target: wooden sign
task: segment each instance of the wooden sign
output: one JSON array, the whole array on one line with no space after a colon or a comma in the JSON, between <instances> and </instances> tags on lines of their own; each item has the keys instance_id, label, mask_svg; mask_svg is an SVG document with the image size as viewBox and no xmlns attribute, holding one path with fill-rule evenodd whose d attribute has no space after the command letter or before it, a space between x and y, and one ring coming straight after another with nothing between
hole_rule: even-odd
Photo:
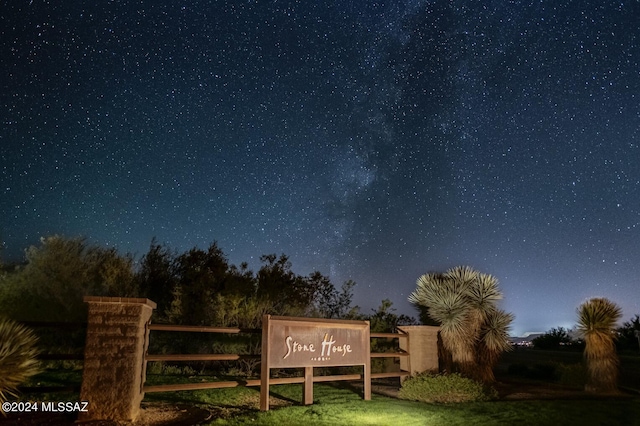
<instances>
[{"instance_id":1,"label":"wooden sign","mask_svg":"<svg viewBox=\"0 0 640 426\"><path fill-rule=\"evenodd\" d=\"M368 321L353 321L290 317L275 317L263 315L262 336L261 395L261 411L268 410L270 368L305 368L304 388L303 397L305 406L313 402L313 367L355 366L362 365L364 369L364 399L369 400L371 396L370 361L370 330Z\"/></svg>"}]
</instances>

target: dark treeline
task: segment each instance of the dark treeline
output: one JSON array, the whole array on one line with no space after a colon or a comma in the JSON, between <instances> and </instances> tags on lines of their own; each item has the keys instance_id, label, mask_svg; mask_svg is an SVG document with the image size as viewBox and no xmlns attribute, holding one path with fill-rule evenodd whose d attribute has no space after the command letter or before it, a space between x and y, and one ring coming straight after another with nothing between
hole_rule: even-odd
<instances>
[{"instance_id":1,"label":"dark treeline","mask_svg":"<svg viewBox=\"0 0 640 426\"><path fill-rule=\"evenodd\" d=\"M238 326L245 328L259 328L263 314L352 319L371 319L374 331L389 331L399 324L414 323L413 318L394 314L389 301L384 299L376 312L365 316L352 302L355 282L348 281L337 287L318 270L304 276L295 273L287 255L266 254L260 257L262 264L256 274L248 268L248 264L233 265L215 241L207 249L193 248L181 254L153 240L148 251L136 262L131 254L122 255L114 248L106 248L90 244L83 238L68 238L52 236L41 239L41 245L27 248L25 262L19 265L3 265L0 271L0 315L23 321L85 321L87 309L82 300L84 295L131 297L145 297L157 303L153 322L194 325Z\"/></svg>"},{"instance_id":2,"label":"dark treeline","mask_svg":"<svg viewBox=\"0 0 640 426\"><path fill-rule=\"evenodd\" d=\"M158 304L151 320L155 323L226 326L254 329L260 328L263 314L369 320L373 332L393 331L397 325L416 323L414 319L403 315L396 315L389 300L382 300L380 307L370 315L362 314L358 306L353 306L352 299L355 282L347 281L337 288L328 277L315 270L306 277L295 273L287 256L271 254L261 256L261 268L254 274L245 262L239 266L230 264L222 249L214 242L206 249L195 248L179 253L153 240L148 251L136 262L131 254L122 255L115 249L90 244L84 239L53 236L41 239L41 245L27 248L25 261L18 265L0 265L0 317L7 317L18 321L83 322L87 319L87 306L83 301L84 295L148 298ZM226 353L255 354L260 352L260 336L255 334L230 335L202 333L157 332L151 336L149 353ZM38 349L50 353L81 353L84 343L84 332L68 333L49 329L39 333ZM235 364L231 362L189 363L186 367L251 375L256 372L257 361L249 360ZM373 341L376 350L386 350L389 343ZM160 371L174 366L156 363L151 368Z\"/></svg>"}]
</instances>

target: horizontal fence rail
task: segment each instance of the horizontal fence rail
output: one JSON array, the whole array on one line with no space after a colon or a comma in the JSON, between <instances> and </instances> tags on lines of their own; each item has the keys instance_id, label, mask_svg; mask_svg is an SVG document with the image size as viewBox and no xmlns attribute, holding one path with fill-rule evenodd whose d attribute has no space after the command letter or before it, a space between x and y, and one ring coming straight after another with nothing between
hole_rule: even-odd
<instances>
[{"instance_id":1,"label":"horizontal fence rail","mask_svg":"<svg viewBox=\"0 0 640 426\"><path fill-rule=\"evenodd\" d=\"M182 325L158 324L151 324L147 327L151 331L157 330L158 331L167 331L190 332L222 333L231 334L241 334L239 333L257 334L261 333L261 329L254 329L231 327L196 326Z\"/></svg>"},{"instance_id":2,"label":"horizontal fence rail","mask_svg":"<svg viewBox=\"0 0 640 426\"><path fill-rule=\"evenodd\" d=\"M244 380L209 382L155 385L142 387L145 393L195 390L228 388L237 387L251 387L260 386L261 379L248 379ZM261 355L253 354L145 354L145 360L149 362L213 361L231 361L261 359ZM215 333L228 334L260 334L263 330L233 327L198 326L161 324L149 324L147 330L154 331ZM346 374L341 375L313 376L313 382L348 381L363 380L363 374ZM370 358L391 358L410 357L410 353L398 348L395 352L382 352L370 353ZM371 379L406 377L410 375L409 371L371 373ZM391 339L409 338L408 334L401 331L397 333L370 333L370 338ZM305 382L305 377L275 378L269 378L270 384L296 384Z\"/></svg>"},{"instance_id":3,"label":"horizontal fence rail","mask_svg":"<svg viewBox=\"0 0 640 426\"><path fill-rule=\"evenodd\" d=\"M410 354L407 352L402 350L398 352L384 352L372 353L370 354L371 358L389 358L408 357Z\"/></svg>"},{"instance_id":4,"label":"horizontal fence rail","mask_svg":"<svg viewBox=\"0 0 640 426\"><path fill-rule=\"evenodd\" d=\"M166 354L146 355L146 361L220 361L232 361L252 359L260 359L260 355L238 354Z\"/></svg>"},{"instance_id":5,"label":"horizontal fence rail","mask_svg":"<svg viewBox=\"0 0 640 426\"><path fill-rule=\"evenodd\" d=\"M261 385L261 379L250 379L246 380L211 382L176 384L145 386L143 391L146 393L176 391L198 390L239 387L255 387ZM313 382L351 381L362 380L363 374L348 374L346 375L313 376ZM295 384L304 383L304 377L279 378L269 378L270 384ZM389 378L409 375L409 372L371 373L372 378Z\"/></svg>"}]
</instances>

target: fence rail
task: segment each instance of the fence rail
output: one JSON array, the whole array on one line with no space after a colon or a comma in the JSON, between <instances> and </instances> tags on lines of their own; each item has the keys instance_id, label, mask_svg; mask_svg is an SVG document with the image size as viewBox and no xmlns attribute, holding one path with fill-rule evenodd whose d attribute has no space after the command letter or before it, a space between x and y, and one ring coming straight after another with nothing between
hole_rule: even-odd
<instances>
[{"instance_id":1,"label":"fence rail","mask_svg":"<svg viewBox=\"0 0 640 426\"><path fill-rule=\"evenodd\" d=\"M162 324L150 324L147 328L151 331L157 330L158 331L167 331L190 332L224 333L229 334L241 334L239 333L257 334L261 333L261 329L255 329L232 327L197 326Z\"/></svg>"},{"instance_id":2,"label":"fence rail","mask_svg":"<svg viewBox=\"0 0 640 426\"><path fill-rule=\"evenodd\" d=\"M144 359L149 362L177 362L200 361L232 361L260 359L260 355L250 354L147 354ZM260 385L260 379L230 381L144 386L144 392L159 392L189 390L224 388L244 386L251 387ZM261 334L261 329L255 329L231 327L196 326L161 324L150 324L147 328L151 331L190 332L231 334ZM26 326L34 328L51 328L59 330L79 330L87 327L86 323L27 321L21 323ZM67 386L37 386L21 387L20 391L29 393L44 392L77 392L81 389L79 385L69 385ZM84 361L84 354L58 354L38 354L38 359L44 361L62 361L69 360ZM344 375L314 376L313 382L342 381L349 381L362 380L363 374L348 374ZM388 358L409 357L410 353L400 350L396 352L370 353L371 358ZM393 372L371 373L371 379L401 377L407 376L411 373L406 371ZM270 384L289 384L304 383L304 377L279 378L270 378ZM408 338L407 333L370 333L370 338L382 338L387 339Z\"/></svg>"},{"instance_id":3,"label":"fence rail","mask_svg":"<svg viewBox=\"0 0 640 426\"><path fill-rule=\"evenodd\" d=\"M195 390L212 389L239 387L256 387L261 385L261 379L249 379L247 380L227 381L178 384L172 384L149 386L144 387L144 393L146 393ZM313 376L313 382L354 381L363 379L363 374L350 374L346 375L339 375L317 376ZM272 378L269 380L270 384L299 384L304 383L305 378L302 376L299 377L281 378ZM409 372L401 372L399 373L394 372L390 373L371 373L372 379L383 378L391 378L401 376L408 376Z\"/></svg>"},{"instance_id":4,"label":"fence rail","mask_svg":"<svg viewBox=\"0 0 640 426\"><path fill-rule=\"evenodd\" d=\"M260 359L260 355L240 354L161 354L155 354L153 355L147 355L145 360L158 362L159 361L233 361L249 359Z\"/></svg>"},{"instance_id":5,"label":"fence rail","mask_svg":"<svg viewBox=\"0 0 640 426\"><path fill-rule=\"evenodd\" d=\"M240 387L249 387L260 386L261 379L250 379L244 380L174 384L155 385L142 387L145 393L195 390ZM145 360L149 362L215 361L233 361L255 359L260 359L261 355L253 354L145 354ZM262 329L254 329L230 327L196 326L161 324L149 324L148 331L191 332L233 334L260 334ZM363 379L363 374L347 374L343 375L313 376L313 382L344 381L354 381ZM409 352L399 349L395 352L378 352L370 353L370 358L391 358L410 357ZM278 378L269 378L270 384L296 384L305 382L305 376ZM402 377L410 376L410 371L371 373L371 379ZM370 333L370 338L392 339L409 338L408 334L401 331L397 333Z\"/></svg>"}]
</instances>

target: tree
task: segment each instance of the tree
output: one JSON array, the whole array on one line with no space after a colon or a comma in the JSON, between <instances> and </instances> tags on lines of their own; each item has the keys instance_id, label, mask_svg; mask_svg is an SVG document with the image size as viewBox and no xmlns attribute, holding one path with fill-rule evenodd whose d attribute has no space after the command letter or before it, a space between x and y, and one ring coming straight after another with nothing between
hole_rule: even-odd
<instances>
[{"instance_id":1,"label":"tree","mask_svg":"<svg viewBox=\"0 0 640 426\"><path fill-rule=\"evenodd\" d=\"M511 349L508 331L514 316L497 308L497 304L502 298L497 279L490 275L480 273L469 267L460 266L449 270L442 274L436 273L428 273L418 278L416 290L409 297L410 302L428 309L428 316L439 323L442 341L445 349L451 353L453 360L458 366L462 373L471 378L487 382L494 381L493 369L501 353Z\"/></svg>"},{"instance_id":2,"label":"tree","mask_svg":"<svg viewBox=\"0 0 640 426\"><path fill-rule=\"evenodd\" d=\"M542 349L558 349L562 345L571 344L573 341L569 335L567 330L562 327L553 328L544 334L533 339L532 342L535 348Z\"/></svg>"},{"instance_id":3,"label":"tree","mask_svg":"<svg viewBox=\"0 0 640 426\"><path fill-rule=\"evenodd\" d=\"M74 238L70 239L59 236L42 237L40 246L33 246L26 250L26 264L4 278L2 299L0 305L7 316L17 320L76 321L83 321L86 317L87 308L83 301L84 295L131 297L136 297L138 293L133 273L133 257L130 255L120 256L115 249L106 249L87 243L84 238Z\"/></svg>"},{"instance_id":4,"label":"tree","mask_svg":"<svg viewBox=\"0 0 640 426\"><path fill-rule=\"evenodd\" d=\"M254 297L256 292L257 286L256 279L252 271L248 269L248 263L246 262L241 263L239 268L232 264L229 269L227 278L225 281L225 288L224 293L227 294L249 297Z\"/></svg>"},{"instance_id":5,"label":"tree","mask_svg":"<svg viewBox=\"0 0 640 426\"><path fill-rule=\"evenodd\" d=\"M618 359L615 347L615 324L621 318L622 312L619 306L605 298L593 298L583 303L578 309L578 331L585 340L584 356L586 361L588 374L588 382L585 389L592 392L607 392L616 390L616 384L618 373Z\"/></svg>"},{"instance_id":6,"label":"tree","mask_svg":"<svg viewBox=\"0 0 640 426\"><path fill-rule=\"evenodd\" d=\"M178 281L175 270L175 259L176 255L166 247L158 244L155 238L151 242L149 250L141 259L135 278L140 290L140 295L153 301L157 304L157 308L154 313L158 317L162 318L166 316L171 305L173 297L173 291L176 286Z\"/></svg>"},{"instance_id":7,"label":"tree","mask_svg":"<svg viewBox=\"0 0 640 426\"><path fill-rule=\"evenodd\" d=\"M371 332L397 332L397 325L415 325L417 321L413 318L403 314L399 315L395 314L396 309L392 307L392 301L388 299L383 299L377 310L373 310L374 314L367 318L370 322L370 328Z\"/></svg>"},{"instance_id":8,"label":"tree","mask_svg":"<svg viewBox=\"0 0 640 426\"><path fill-rule=\"evenodd\" d=\"M313 308L312 315L322 318L329 318L354 319L359 309L358 307L352 307L353 289L357 283L350 280L343 283L340 290L336 289L330 279L319 272L315 270L307 279L307 285L314 289Z\"/></svg>"},{"instance_id":9,"label":"tree","mask_svg":"<svg viewBox=\"0 0 640 426\"><path fill-rule=\"evenodd\" d=\"M636 351L640 345L640 315L636 315L628 321L624 322L622 326L617 330L618 336L617 345L620 350L630 349L629 350L635 349Z\"/></svg>"},{"instance_id":10,"label":"tree","mask_svg":"<svg viewBox=\"0 0 640 426\"><path fill-rule=\"evenodd\" d=\"M260 256L260 260L264 263L257 275L257 297L261 299L266 298L272 302L274 311L273 313L283 315L303 315L311 306L315 296L315 290L308 285L310 281L294 273L291 269L292 265L287 256L283 254L279 257L274 254Z\"/></svg>"},{"instance_id":11,"label":"tree","mask_svg":"<svg viewBox=\"0 0 640 426\"><path fill-rule=\"evenodd\" d=\"M218 247L217 243L213 242L206 251L196 248L192 249L178 257L175 262L175 271L177 283L173 289L173 298L169 315L173 322L190 325L209 325L213 323L215 305L214 295L226 289L226 282L229 272L229 264L223 251Z\"/></svg>"}]
</instances>

